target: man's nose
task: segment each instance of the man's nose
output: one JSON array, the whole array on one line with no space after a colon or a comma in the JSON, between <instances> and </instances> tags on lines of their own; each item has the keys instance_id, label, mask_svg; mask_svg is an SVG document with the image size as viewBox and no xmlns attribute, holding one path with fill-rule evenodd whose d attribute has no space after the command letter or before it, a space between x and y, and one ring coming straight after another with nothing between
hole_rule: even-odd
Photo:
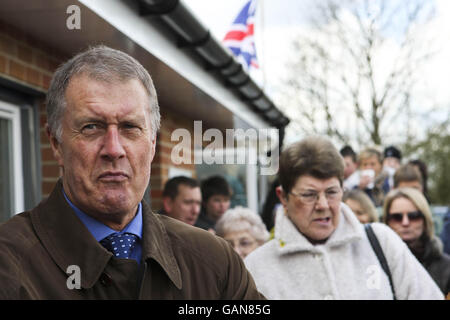
<instances>
[{"instance_id":1,"label":"man's nose","mask_svg":"<svg viewBox=\"0 0 450 320\"><path fill-rule=\"evenodd\" d=\"M125 150L122 145L119 132L117 126L109 126L104 137L104 142L101 154L101 156L110 160L115 160L125 156Z\"/></svg>"}]
</instances>

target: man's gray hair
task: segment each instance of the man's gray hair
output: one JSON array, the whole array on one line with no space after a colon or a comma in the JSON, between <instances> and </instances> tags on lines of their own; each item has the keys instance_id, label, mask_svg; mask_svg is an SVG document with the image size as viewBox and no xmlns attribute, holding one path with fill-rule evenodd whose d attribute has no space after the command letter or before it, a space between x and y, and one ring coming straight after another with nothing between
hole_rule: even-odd
<instances>
[{"instance_id":1,"label":"man's gray hair","mask_svg":"<svg viewBox=\"0 0 450 320\"><path fill-rule=\"evenodd\" d=\"M46 105L48 124L50 132L59 141L61 141L62 131L61 121L66 105L65 92L70 81L73 77L81 74L86 75L92 79L109 83L117 81L139 80L147 91L149 98L149 112L151 119L152 136L154 138L160 127L160 114L155 87L151 78L147 71L137 60L125 53L102 45L91 47L87 50L78 54L59 67L54 74L47 94Z\"/></svg>"}]
</instances>

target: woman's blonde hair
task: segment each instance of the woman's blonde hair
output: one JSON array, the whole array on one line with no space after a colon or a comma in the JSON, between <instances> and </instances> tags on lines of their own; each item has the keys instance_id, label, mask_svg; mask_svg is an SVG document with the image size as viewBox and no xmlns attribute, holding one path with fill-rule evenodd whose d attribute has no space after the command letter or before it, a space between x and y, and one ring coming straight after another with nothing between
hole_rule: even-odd
<instances>
[{"instance_id":1,"label":"woman's blonde hair","mask_svg":"<svg viewBox=\"0 0 450 320\"><path fill-rule=\"evenodd\" d=\"M359 203L363 211L369 215L369 222L378 222L379 220L378 213L373 203L369 197L364 191L358 189L354 189L344 193L343 200L341 201L345 202L349 199L353 200Z\"/></svg>"},{"instance_id":2,"label":"woman's blonde hair","mask_svg":"<svg viewBox=\"0 0 450 320\"><path fill-rule=\"evenodd\" d=\"M418 210L422 212L423 216L424 216L425 228L424 232L428 239L432 239L434 236L434 225L431 210L426 199L423 194L419 191L413 188L399 188L393 190L389 192L385 199L383 210L383 222L387 225L388 219L389 211L394 200L400 198L405 198L411 201Z\"/></svg>"},{"instance_id":3,"label":"woman's blonde hair","mask_svg":"<svg viewBox=\"0 0 450 320\"><path fill-rule=\"evenodd\" d=\"M269 233L267 229L260 216L256 213L251 210L251 209L240 206L227 210L223 215L218 221L215 227L217 236L224 237L228 233L233 232L248 231L257 241L260 245L269 239Z\"/></svg>"}]
</instances>

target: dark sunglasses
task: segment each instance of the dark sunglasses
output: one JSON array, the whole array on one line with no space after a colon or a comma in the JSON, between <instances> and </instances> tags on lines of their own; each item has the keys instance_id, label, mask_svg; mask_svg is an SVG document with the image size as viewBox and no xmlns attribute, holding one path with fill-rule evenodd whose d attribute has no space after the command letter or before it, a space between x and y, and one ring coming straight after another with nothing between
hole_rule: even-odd
<instances>
[{"instance_id":1,"label":"dark sunglasses","mask_svg":"<svg viewBox=\"0 0 450 320\"><path fill-rule=\"evenodd\" d=\"M422 218L423 218L423 213L420 211L413 211L407 213L408 219L410 221L416 221ZM403 213L390 213L388 216L388 220L391 221L401 222L403 219Z\"/></svg>"}]
</instances>

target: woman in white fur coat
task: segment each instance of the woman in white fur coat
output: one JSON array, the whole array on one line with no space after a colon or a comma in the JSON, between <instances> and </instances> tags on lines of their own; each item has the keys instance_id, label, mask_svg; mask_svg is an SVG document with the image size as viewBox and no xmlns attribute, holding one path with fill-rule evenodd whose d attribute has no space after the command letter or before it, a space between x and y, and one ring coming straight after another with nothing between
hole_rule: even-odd
<instances>
[{"instance_id":1,"label":"woman in white fur coat","mask_svg":"<svg viewBox=\"0 0 450 320\"><path fill-rule=\"evenodd\" d=\"M261 246L246 257L245 262L255 281L259 291L269 299L393 299L395 294L395 299L444 299L443 295L426 271L395 232L383 224L373 223L372 227L386 258L392 276L394 291L390 285L389 278L383 270L363 227L349 208L341 202L344 165L342 157L329 140L321 137L309 137L288 147L280 156L279 173L280 185L276 190L282 206L276 217L274 239Z\"/></svg>"}]
</instances>

